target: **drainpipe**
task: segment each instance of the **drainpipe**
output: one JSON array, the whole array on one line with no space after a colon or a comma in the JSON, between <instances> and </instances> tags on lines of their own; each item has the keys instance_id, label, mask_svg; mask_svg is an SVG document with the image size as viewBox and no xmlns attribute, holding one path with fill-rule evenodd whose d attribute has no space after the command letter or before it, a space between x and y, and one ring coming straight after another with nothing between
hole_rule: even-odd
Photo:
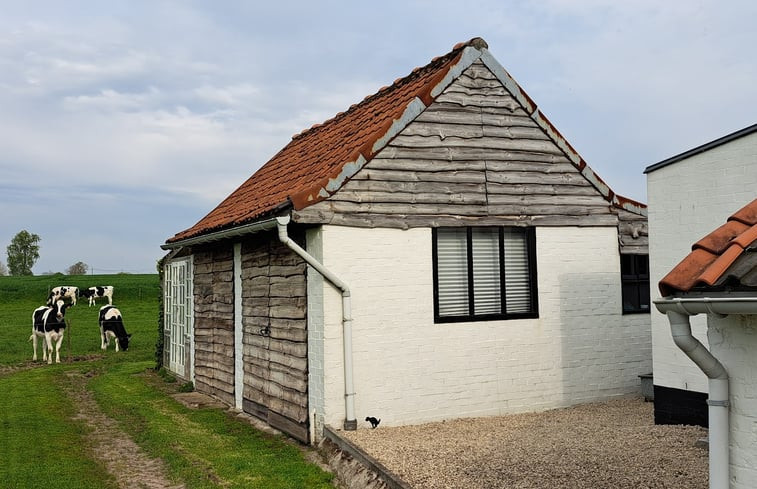
<instances>
[{"instance_id":1,"label":"drainpipe","mask_svg":"<svg viewBox=\"0 0 757 489\"><path fill-rule=\"evenodd\" d=\"M345 413L344 430L357 430L357 422L354 411L354 394L352 344L351 294L348 286L340 279L325 267L290 238L287 233L287 225L291 219L288 215L283 217L277 217L279 240L302 258L321 275L341 292L342 300L343 346L345 389Z\"/></svg>"},{"instance_id":2,"label":"drainpipe","mask_svg":"<svg viewBox=\"0 0 757 489\"><path fill-rule=\"evenodd\" d=\"M708 409L709 427L709 476L711 489L729 489L729 396L728 375L723 365L691 334L690 316L701 313L716 315L722 317L729 314L757 314L757 298L749 297L732 297L720 298L694 297L692 298L666 298L655 300L655 305L659 311L667 315L674 343L707 375L709 387Z\"/></svg>"}]
</instances>

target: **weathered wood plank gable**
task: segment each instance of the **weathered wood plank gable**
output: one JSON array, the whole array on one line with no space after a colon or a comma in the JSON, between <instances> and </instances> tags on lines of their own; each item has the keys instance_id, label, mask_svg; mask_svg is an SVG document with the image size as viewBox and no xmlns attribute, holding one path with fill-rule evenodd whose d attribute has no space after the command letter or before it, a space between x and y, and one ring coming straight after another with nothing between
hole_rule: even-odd
<instances>
[{"instance_id":1,"label":"weathered wood plank gable","mask_svg":"<svg viewBox=\"0 0 757 489\"><path fill-rule=\"evenodd\" d=\"M326 223L368 227L415 227L476 224L483 225L579 225L583 226L618 225L617 215L611 210L611 205L572 164L562 151L534 121L494 74L479 60L474 63L427 108L405 128L358 173L330 198L294 213L295 221L309 223Z\"/></svg>"}]
</instances>

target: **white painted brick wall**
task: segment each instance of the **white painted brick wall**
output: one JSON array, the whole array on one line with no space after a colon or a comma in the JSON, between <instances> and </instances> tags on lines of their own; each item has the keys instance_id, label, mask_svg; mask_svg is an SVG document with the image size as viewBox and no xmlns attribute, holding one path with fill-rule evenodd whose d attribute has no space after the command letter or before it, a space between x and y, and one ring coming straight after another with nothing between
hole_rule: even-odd
<instances>
[{"instance_id":1,"label":"white painted brick wall","mask_svg":"<svg viewBox=\"0 0 757 489\"><path fill-rule=\"evenodd\" d=\"M315 270L309 269L307 279L307 288L308 370L308 407L311 415L311 428L312 439L316 440L322 432L325 397L324 386L324 358L324 303L323 299L324 289L323 279ZM313 228L308 230L306 234L307 252L317 260L322 261L322 251L321 228Z\"/></svg>"},{"instance_id":2,"label":"white painted brick wall","mask_svg":"<svg viewBox=\"0 0 757 489\"><path fill-rule=\"evenodd\" d=\"M651 341L649 335L649 315L622 316L617 235L616 228L536 228L540 319L440 324L433 323L432 245L430 229L392 230L323 226L321 234L324 265L350 285L353 299L356 412L360 427L366 415L380 417L383 425L412 424L437 420L540 410L641 392L638 375L651 371ZM324 285L323 303L324 399L325 423L340 427L344 417L340 296L331 286Z\"/></svg>"},{"instance_id":3,"label":"white painted brick wall","mask_svg":"<svg viewBox=\"0 0 757 489\"><path fill-rule=\"evenodd\" d=\"M691 245L724 223L730 215L757 197L757 134L751 134L647 174L649 215L650 279L652 299L660 297L657 283L691 251ZM653 307L652 324L654 379L656 385L707 393L707 377L673 344L667 319ZM692 318L692 333L707 346L705 316L696 316Z\"/></svg>"},{"instance_id":4,"label":"white painted brick wall","mask_svg":"<svg viewBox=\"0 0 757 489\"><path fill-rule=\"evenodd\" d=\"M711 318L708 334L713 354L719 359L729 373L730 399L730 451L731 489L752 489L757 487L757 415L757 356L757 316L729 316L723 319Z\"/></svg>"}]
</instances>

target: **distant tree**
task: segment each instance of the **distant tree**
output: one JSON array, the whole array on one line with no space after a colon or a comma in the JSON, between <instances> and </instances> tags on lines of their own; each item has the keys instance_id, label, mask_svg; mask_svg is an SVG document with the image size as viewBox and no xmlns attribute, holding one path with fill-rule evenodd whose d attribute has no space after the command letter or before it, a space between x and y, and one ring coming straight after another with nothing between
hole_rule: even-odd
<instances>
[{"instance_id":1,"label":"distant tree","mask_svg":"<svg viewBox=\"0 0 757 489\"><path fill-rule=\"evenodd\" d=\"M25 230L23 230L16 234L7 249L7 264L11 275L15 276L32 275L32 268L39 258L39 248L40 237Z\"/></svg>"},{"instance_id":2,"label":"distant tree","mask_svg":"<svg viewBox=\"0 0 757 489\"><path fill-rule=\"evenodd\" d=\"M86 275L88 270L88 265L80 261L67 268L66 273L68 275Z\"/></svg>"},{"instance_id":3,"label":"distant tree","mask_svg":"<svg viewBox=\"0 0 757 489\"><path fill-rule=\"evenodd\" d=\"M8 271L4 264L1 261L0 264L0 276L4 276L8 275Z\"/></svg>"}]
</instances>

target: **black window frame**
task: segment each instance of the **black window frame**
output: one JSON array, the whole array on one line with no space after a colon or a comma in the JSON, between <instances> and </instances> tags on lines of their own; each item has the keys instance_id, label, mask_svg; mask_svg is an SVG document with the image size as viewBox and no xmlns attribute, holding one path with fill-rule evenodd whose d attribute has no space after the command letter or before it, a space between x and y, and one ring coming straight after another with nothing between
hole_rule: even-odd
<instances>
[{"instance_id":1,"label":"black window frame","mask_svg":"<svg viewBox=\"0 0 757 489\"><path fill-rule=\"evenodd\" d=\"M433 289L434 300L434 323L472 322L483 321L523 319L534 319L539 317L536 258L535 227L475 226L466 226L467 245L468 301L469 312L467 315L439 316L439 296L438 227L432 228ZM506 311L495 314L475 314L472 241L473 229L494 228L499 229L499 254L500 300L501 308ZM527 253L528 269L528 283L530 295L530 312L507 313L506 309L505 270L504 229L515 229L524 232Z\"/></svg>"},{"instance_id":2,"label":"black window frame","mask_svg":"<svg viewBox=\"0 0 757 489\"><path fill-rule=\"evenodd\" d=\"M649 254L621 254L621 288L622 310L622 314L649 314L651 310L649 269ZM630 293L633 297L628 297ZM630 308L626 304L631 304ZM642 266L640 262L644 262Z\"/></svg>"}]
</instances>

